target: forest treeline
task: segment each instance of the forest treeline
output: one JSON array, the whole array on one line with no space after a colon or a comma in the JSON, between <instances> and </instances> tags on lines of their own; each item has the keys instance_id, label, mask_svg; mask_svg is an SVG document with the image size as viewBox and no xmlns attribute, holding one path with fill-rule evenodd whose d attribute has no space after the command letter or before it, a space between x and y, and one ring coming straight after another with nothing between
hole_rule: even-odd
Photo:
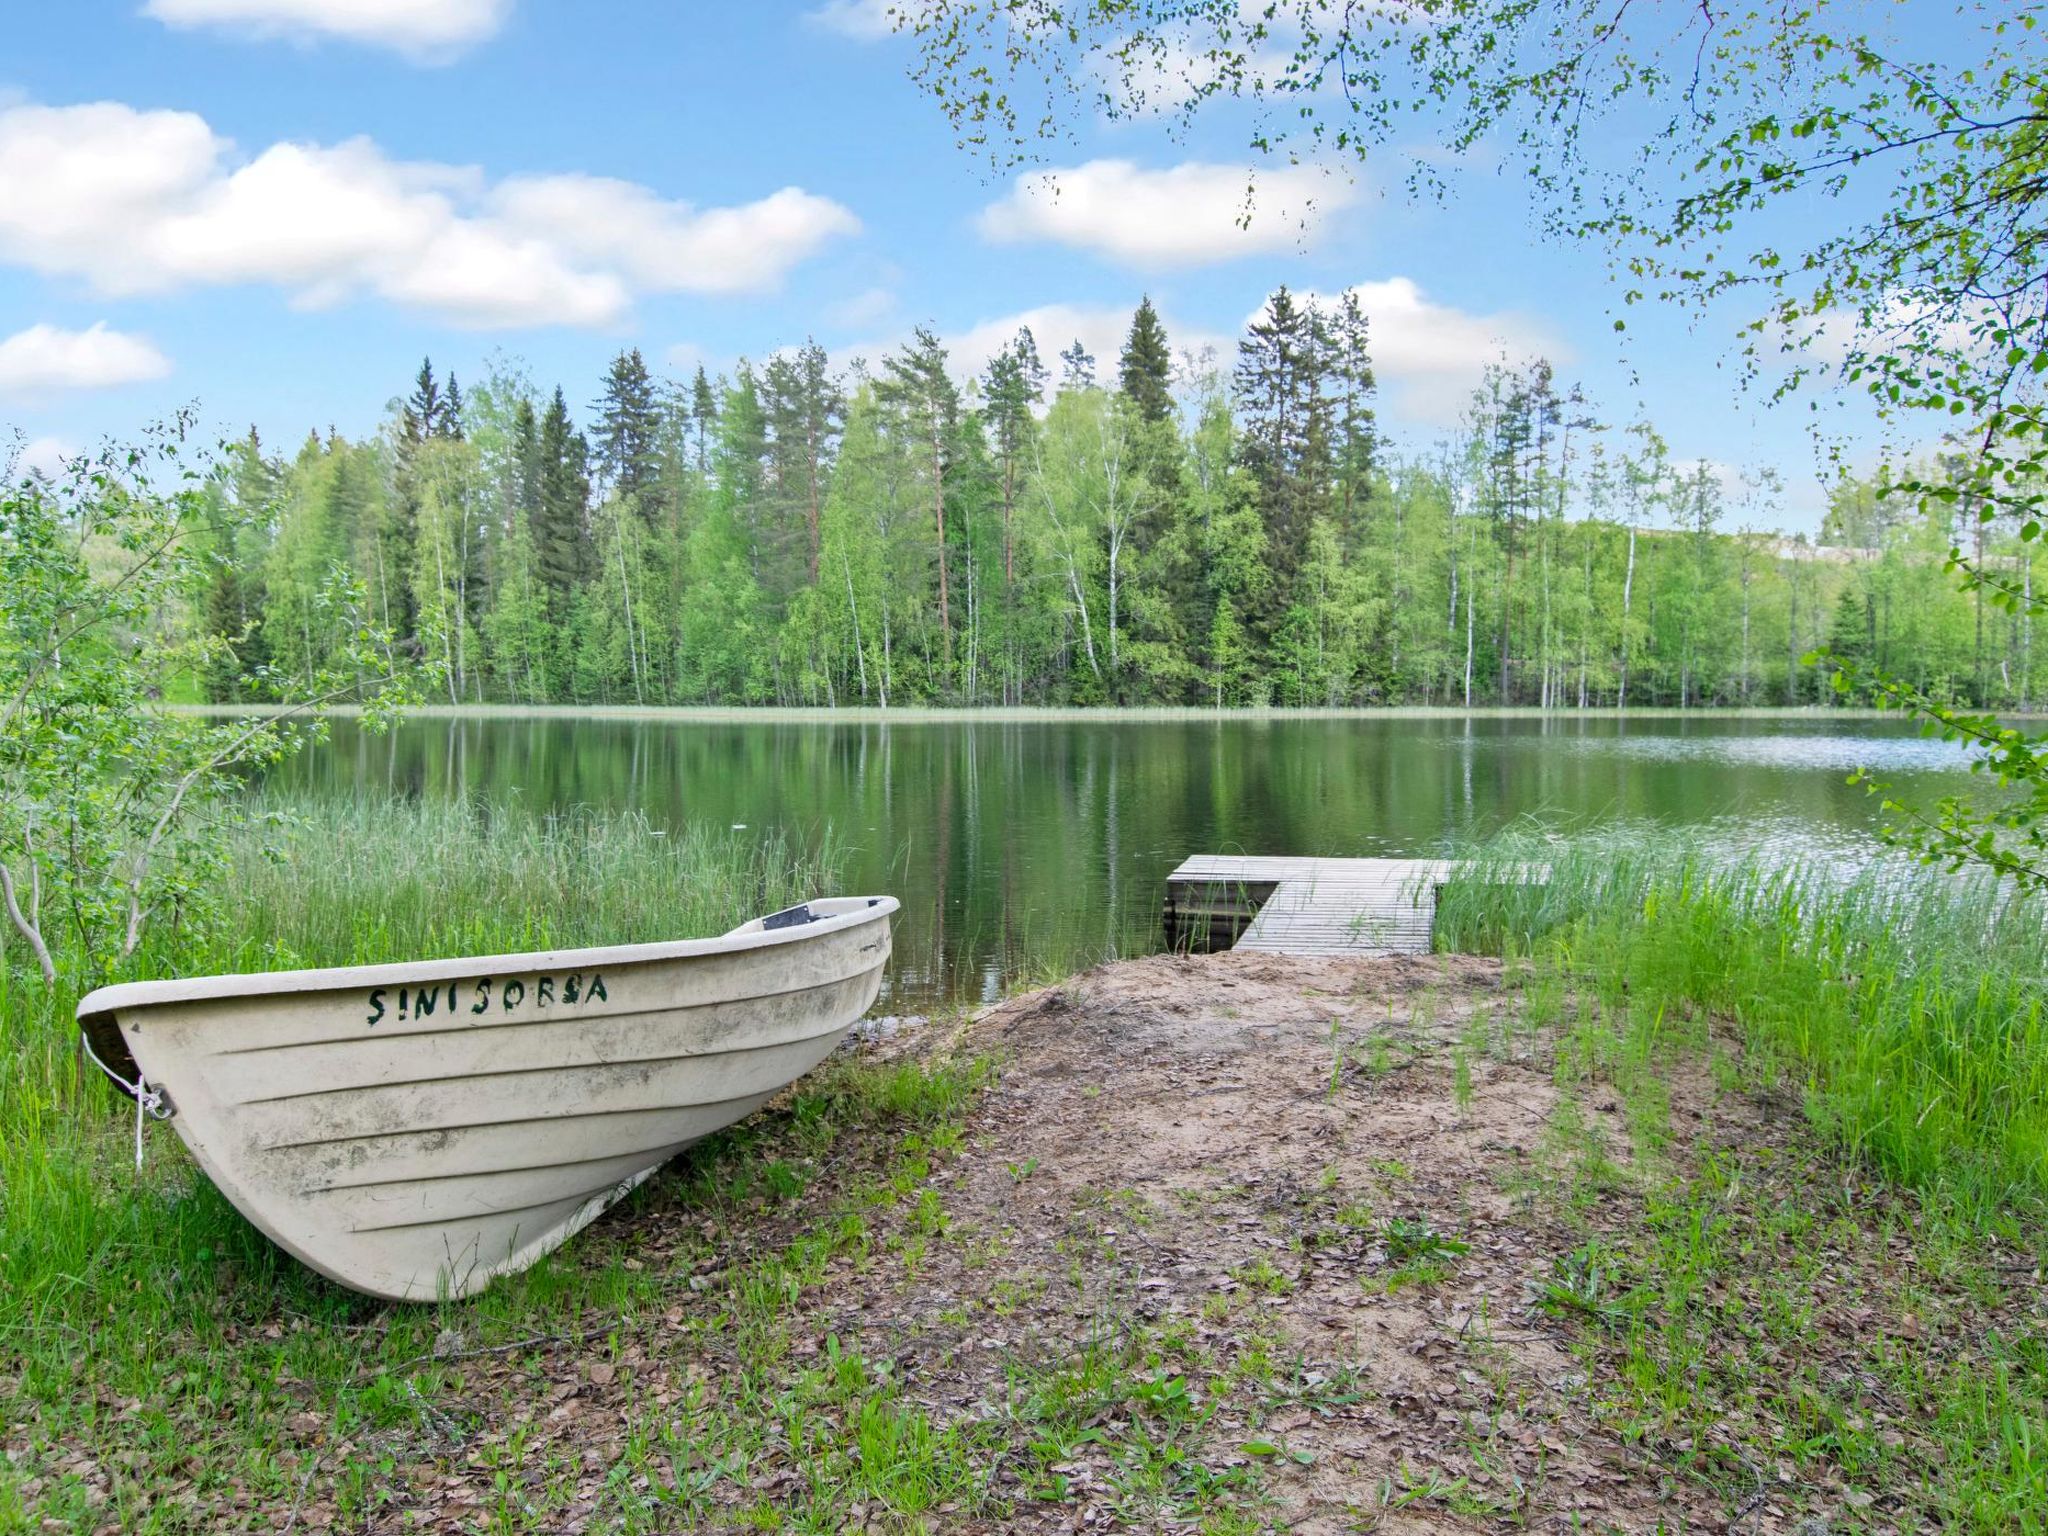
<instances>
[{"instance_id":1,"label":"forest treeline","mask_svg":"<svg viewBox=\"0 0 2048 1536\"><path fill-rule=\"evenodd\" d=\"M636 349L620 354L585 410L502 366L466 392L427 363L373 438L314 433L288 458L250 437L230 450L214 525L220 553L204 623L233 644L207 685L215 698L240 697L253 676L317 673L343 651L361 607L452 701L637 703L1726 706L1827 702L1830 678L1799 659L1823 643L1961 702L2024 707L2035 700L2029 623L1958 590L1944 563L1953 544L2009 569L2031 592L2030 545L1977 519L1967 497L1921 503L1848 478L1836 485L1818 547L1771 531L1777 486L1767 473L1730 485L1710 463L1676 461L1650 423L1609 424L1545 362L1489 368L1456 433L1425 454L1391 455L1376 432L1370 320L1353 299L1322 306L1279 289L1241 339L1231 364L1175 356L1150 300L1139 305L1120 355L1099 367L1077 342L1048 365L1028 330L963 382L939 339L922 329L895 354L837 375L815 342L717 379L656 380Z\"/></svg>"}]
</instances>

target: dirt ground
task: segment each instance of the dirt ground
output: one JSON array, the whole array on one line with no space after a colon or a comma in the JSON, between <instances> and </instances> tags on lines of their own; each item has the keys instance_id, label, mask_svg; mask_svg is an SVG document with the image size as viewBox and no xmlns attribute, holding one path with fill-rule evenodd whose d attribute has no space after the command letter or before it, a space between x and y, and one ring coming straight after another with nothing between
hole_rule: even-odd
<instances>
[{"instance_id":1,"label":"dirt ground","mask_svg":"<svg viewBox=\"0 0 2048 1536\"><path fill-rule=\"evenodd\" d=\"M1463 1096L1450 1052L1460 1040L1509 1033L1496 961L1461 956L1344 960L1229 954L1122 961L992 1010L975 1027L1005 1065L974 1124L996 1140L1001 1159L962 1158L945 1195L949 1212L1008 1235L1010 1263L1060 1268L1061 1239L1084 1236L1090 1303L1131 1296L1145 1318L1199 1318L1198 1335L1240 1336L1252 1310L1310 1381L1298 1404L1234 1426L1227 1406L1210 1432L1218 1444L1262 1439L1281 1448L1265 1484L1282 1505L1275 1523L1298 1532L1479 1529L1506 1523L1564 1529L1718 1528L1719 1511L1593 1423L1567 1328L1531 1306L1532 1297L1586 1232L1546 1219L1533 1195L1556 1094L1548 1050L1472 1052ZM955 1399L993 1393L990 1346L1061 1329L1055 1317L1025 1317L985 1338L922 1335L938 1391ZM1384 1235L1390 1220L1441 1234L1465 1251L1424 1256L1408 1285ZM899 1318L972 1279L932 1271L922 1291L886 1301ZM1470 1512L1461 1518L1437 1498L1388 1509L1380 1493L1458 1487ZM1612 1155L1626 1163L1626 1137L1616 1131Z\"/></svg>"},{"instance_id":2,"label":"dirt ground","mask_svg":"<svg viewBox=\"0 0 2048 1536\"><path fill-rule=\"evenodd\" d=\"M1885 1389L1831 1340L1910 1337L1936 1366L1935 1318L1897 1317L1884 1274L1918 1274L1893 1222L1870 1218L1852 1181L1810 1190L1810 1163L1771 1158L1804 1135L1800 1108L1738 1087L1723 1042L1691 1064L1656 1067L1657 1149L1634 1153L1637 1111L1596 1071L1560 1083L1556 1029L1535 1030L1496 961L1458 956L1344 960L1229 954L1124 960L990 1009L966 1023L875 1030L848 1049L870 1064L985 1055L996 1070L927 1162L880 1135L834 1142L800 1196L708 1220L701 1202L661 1195L603 1220L575 1253L669 1277L651 1312L514 1356L457 1350L448 1362L474 1426L437 1446L393 1447L395 1497L366 1529L1384 1532L1466 1531L1836 1533L1929 1525L1903 1488L1938 1461L1903 1404L1860 1484L1843 1483L1826 1447L1788 1460L1768 1377L1800 1373L1866 1416L1884 1412ZM1771 1272L1819 1245L1804 1228L1684 1306L1710 1342L1675 1430L1615 1380L1617 1346L1556 1296L1591 1241L1642 1232L1648 1192L1718 1146L1748 1158L1727 1209L1831 1208L1824 1268L1788 1283L1804 1309L1790 1324L1750 1327L1775 1301ZM943 1444L918 1448L923 1503L871 1492L882 1455L857 1393L831 1395L852 1357L885 1363L893 1413L915 1413ZM844 1221L849 1188L893 1179L854 1246L833 1246L764 1311L746 1301L793 1251ZM1971 1328L2036 1326L1980 1296L1955 1302ZM1750 1385L1709 1384L1724 1318ZM771 1112L749 1156L799 1159ZM516 1493L531 1522L486 1523ZM659 1423L691 1413L690 1427L662 1450ZM748 1441L744 1420L780 1412L779 1425ZM643 1517L621 1517L620 1496L641 1496ZM326 1523L317 1491L305 1527Z\"/></svg>"}]
</instances>

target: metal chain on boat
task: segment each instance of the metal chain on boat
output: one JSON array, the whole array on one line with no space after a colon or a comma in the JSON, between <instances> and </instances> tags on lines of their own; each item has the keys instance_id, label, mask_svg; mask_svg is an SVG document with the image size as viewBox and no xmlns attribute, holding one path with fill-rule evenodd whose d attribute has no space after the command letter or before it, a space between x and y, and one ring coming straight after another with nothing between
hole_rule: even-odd
<instances>
[{"instance_id":1,"label":"metal chain on boat","mask_svg":"<svg viewBox=\"0 0 2048 1536\"><path fill-rule=\"evenodd\" d=\"M145 1117L161 1121L170 1119L175 1112L160 1088L152 1087L138 1068L136 1080L132 1083L106 1065L94 1051L87 1036L81 1032L79 1039L85 1054L102 1073L132 1097L136 1104L135 1143L135 1162L138 1170L144 1165L143 1136Z\"/></svg>"}]
</instances>

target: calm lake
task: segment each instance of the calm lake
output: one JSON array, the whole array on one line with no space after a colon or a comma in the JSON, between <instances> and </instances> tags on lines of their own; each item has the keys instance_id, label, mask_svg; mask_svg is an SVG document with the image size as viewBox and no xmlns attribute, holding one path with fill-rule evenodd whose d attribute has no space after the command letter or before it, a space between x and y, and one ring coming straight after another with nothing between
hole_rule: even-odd
<instances>
[{"instance_id":1,"label":"calm lake","mask_svg":"<svg viewBox=\"0 0 2048 1536\"><path fill-rule=\"evenodd\" d=\"M903 902L887 1009L911 1013L949 1001L993 996L1012 976L1158 948L1164 875L1192 852L1420 856L1533 816L1566 831L1600 824L1674 829L1714 847L1859 862L1874 852L1875 802L1844 779L1859 763L1927 796L1966 780L1963 753L1889 722L1828 719L1439 717L838 721L479 717L415 719L384 738L337 721L331 742L285 766L285 782L323 792L484 797L493 802L639 809L660 824L693 820L815 839L829 827L842 847L845 893L895 893Z\"/></svg>"}]
</instances>

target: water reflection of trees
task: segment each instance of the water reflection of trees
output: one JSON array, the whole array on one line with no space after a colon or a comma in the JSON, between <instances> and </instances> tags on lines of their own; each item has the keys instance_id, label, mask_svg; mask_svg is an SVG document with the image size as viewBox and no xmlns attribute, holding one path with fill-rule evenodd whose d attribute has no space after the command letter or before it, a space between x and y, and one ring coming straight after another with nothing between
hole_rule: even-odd
<instances>
[{"instance_id":1,"label":"water reflection of trees","mask_svg":"<svg viewBox=\"0 0 2048 1536\"><path fill-rule=\"evenodd\" d=\"M1156 946L1164 874L1190 852L1229 851L1356 855L1434 853L1450 838L1485 834L1522 817L1702 825L1704 836L1741 837L1745 826L1779 850L1861 841L1872 810L1821 748L1789 764L1757 751L1753 737L1797 731L1783 722L1615 722L1599 719L1386 719L816 723L462 717L417 720L382 738L337 723L332 743L287 767L288 781L320 792L475 798L545 810L581 805L637 808L657 820L778 830L811 847L831 835L841 847L846 890L888 890L903 897L891 1007L916 1010L948 997L983 997L1016 976Z\"/></svg>"}]
</instances>

